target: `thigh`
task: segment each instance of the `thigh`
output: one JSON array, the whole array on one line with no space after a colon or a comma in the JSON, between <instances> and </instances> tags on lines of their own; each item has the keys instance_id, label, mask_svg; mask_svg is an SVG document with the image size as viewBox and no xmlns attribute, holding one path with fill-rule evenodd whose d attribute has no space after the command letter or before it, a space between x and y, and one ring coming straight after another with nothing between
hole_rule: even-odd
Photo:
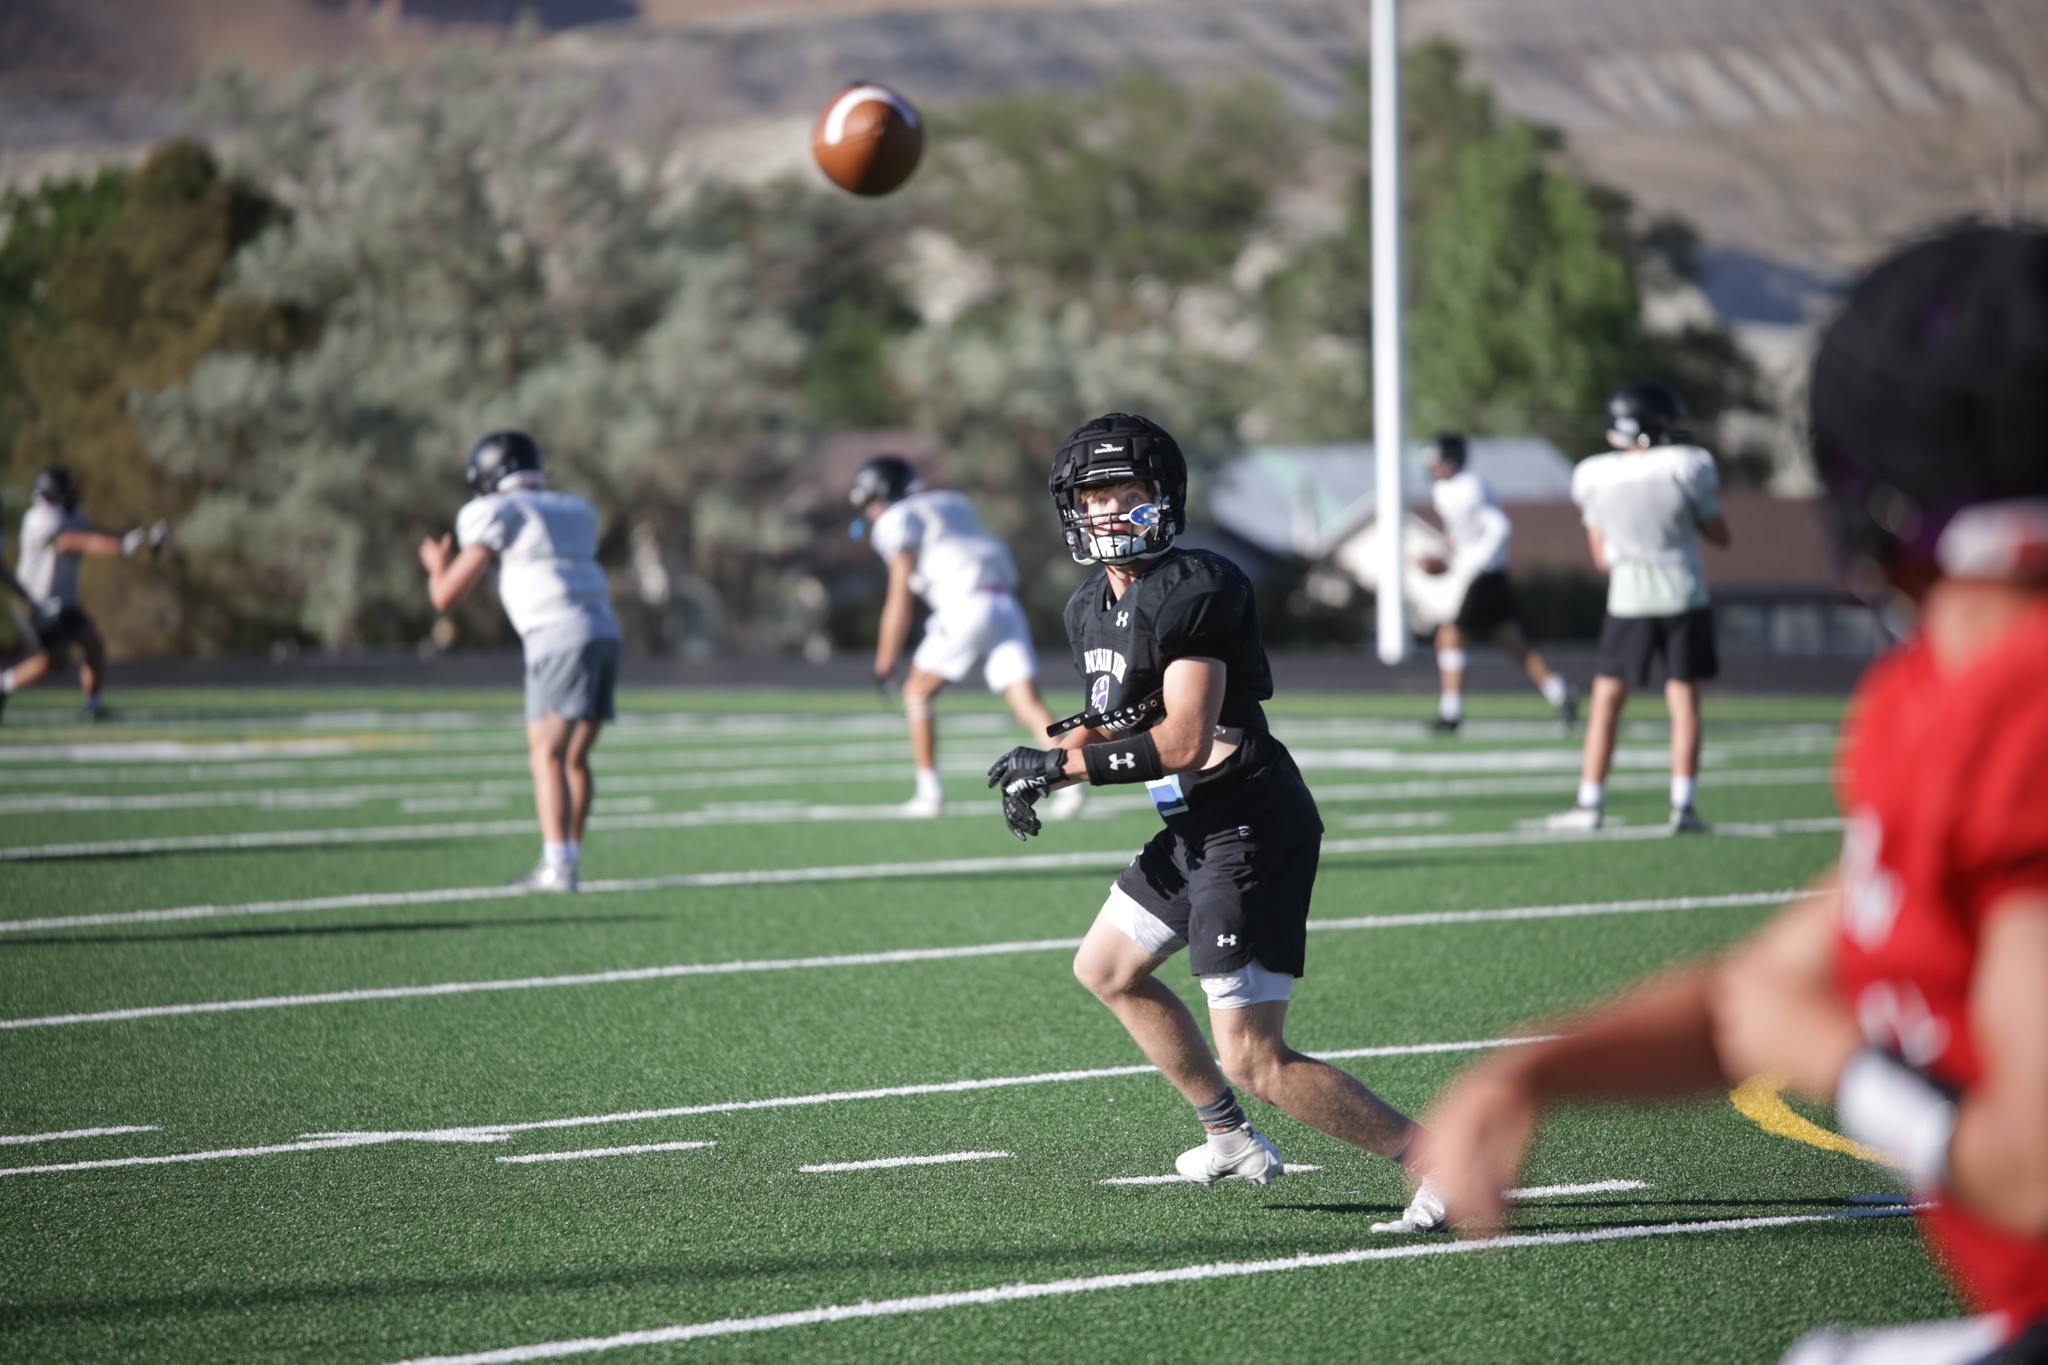
<instances>
[{"instance_id":1,"label":"thigh","mask_svg":"<svg viewBox=\"0 0 2048 1365\"><path fill-rule=\"evenodd\" d=\"M1004 594L992 598L996 605L989 615L990 626L983 640L985 651L984 678L989 691L1001 695L1018 683L1036 678L1038 672L1035 652L1021 604L1012 596Z\"/></svg>"},{"instance_id":2,"label":"thigh","mask_svg":"<svg viewBox=\"0 0 2048 1365\"><path fill-rule=\"evenodd\" d=\"M1314 839L1285 847L1264 847L1227 833L1209 840L1190 875L1188 937L1191 969L1199 976L1229 974L1254 961L1272 972L1298 977L1304 972L1306 926L1319 859L1320 840Z\"/></svg>"},{"instance_id":3,"label":"thigh","mask_svg":"<svg viewBox=\"0 0 2048 1365\"><path fill-rule=\"evenodd\" d=\"M528 661L526 669L525 711L529 724L553 716L570 722L612 719L619 650L618 641L588 641L584 645Z\"/></svg>"},{"instance_id":4,"label":"thigh","mask_svg":"<svg viewBox=\"0 0 2048 1365\"><path fill-rule=\"evenodd\" d=\"M1149 841L1116 880L1114 889L1177 938L1186 939L1190 909L1188 849L1171 830L1162 830Z\"/></svg>"},{"instance_id":5,"label":"thigh","mask_svg":"<svg viewBox=\"0 0 2048 1365\"><path fill-rule=\"evenodd\" d=\"M983 604L970 602L962 604L950 604L927 617L924 635L913 654L912 666L956 684L966 678L985 651L982 644L986 613Z\"/></svg>"}]
</instances>

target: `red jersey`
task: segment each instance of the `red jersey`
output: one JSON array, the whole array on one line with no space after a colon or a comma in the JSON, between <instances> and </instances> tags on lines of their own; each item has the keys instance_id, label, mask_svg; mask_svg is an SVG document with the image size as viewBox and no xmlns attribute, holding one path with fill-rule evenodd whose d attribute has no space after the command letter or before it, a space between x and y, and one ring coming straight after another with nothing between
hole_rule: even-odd
<instances>
[{"instance_id":1,"label":"red jersey","mask_svg":"<svg viewBox=\"0 0 2048 1365\"><path fill-rule=\"evenodd\" d=\"M2013 891L2048 891L2048 605L2033 607L1990 651L1954 673L1942 674L1925 642L1916 640L1874 666L1858 689L1844 736L1842 805L1848 820L1842 855L1843 898L1835 970L1837 987L1870 1043L1890 1051L1943 1085L1967 1093L1984 1075L1969 1016L1969 997L1986 915ZM2000 1231L1938 1193L1922 1227L1974 1310L2009 1312L2017 1323L2048 1320L2048 1242Z\"/></svg>"}]
</instances>

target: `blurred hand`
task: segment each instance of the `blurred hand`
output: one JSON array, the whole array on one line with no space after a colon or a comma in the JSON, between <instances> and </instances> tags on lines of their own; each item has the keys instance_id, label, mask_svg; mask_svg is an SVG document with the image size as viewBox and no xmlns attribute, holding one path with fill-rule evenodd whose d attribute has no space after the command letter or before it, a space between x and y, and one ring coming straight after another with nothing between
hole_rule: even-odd
<instances>
[{"instance_id":1,"label":"blurred hand","mask_svg":"<svg viewBox=\"0 0 2048 1365\"><path fill-rule=\"evenodd\" d=\"M1505 1229L1509 1213L1504 1193L1517 1182L1541 1115L1542 1103L1518 1058L1509 1053L1497 1055L1463 1072L1424 1117L1411 1152L1443 1198L1449 1218L1462 1237L1493 1236Z\"/></svg>"},{"instance_id":2,"label":"blurred hand","mask_svg":"<svg viewBox=\"0 0 2048 1365\"><path fill-rule=\"evenodd\" d=\"M451 534L444 534L437 538L430 537L422 541L418 550L420 562L430 576L437 576L444 572L454 553L453 538Z\"/></svg>"}]
</instances>

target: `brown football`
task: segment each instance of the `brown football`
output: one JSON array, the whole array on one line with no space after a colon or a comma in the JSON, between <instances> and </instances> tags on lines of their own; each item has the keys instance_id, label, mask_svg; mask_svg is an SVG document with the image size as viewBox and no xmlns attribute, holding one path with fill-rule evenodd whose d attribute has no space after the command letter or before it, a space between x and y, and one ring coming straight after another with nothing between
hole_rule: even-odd
<instances>
[{"instance_id":1,"label":"brown football","mask_svg":"<svg viewBox=\"0 0 2048 1365\"><path fill-rule=\"evenodd\" d=\"M919 162L925 137L921 117L910 102L890 88L869 82L855 82L840 92L822 112L812 132L813 155L823 173L839 187L859 195L878 196L891 192L907 180Z\"/></svg>"}]
</instances>

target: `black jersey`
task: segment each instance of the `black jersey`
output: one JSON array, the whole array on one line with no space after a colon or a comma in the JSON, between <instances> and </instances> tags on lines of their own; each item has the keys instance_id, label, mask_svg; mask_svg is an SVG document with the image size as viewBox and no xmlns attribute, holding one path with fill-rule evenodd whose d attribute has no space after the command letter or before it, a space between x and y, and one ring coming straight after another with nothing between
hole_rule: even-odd
<instances>
[{"instance_id":1,"label":"black jersey","mask_svg":"<svg viewBox=\"0 0 2048 1365\"><path fill-rule=\"evenodd\" d=\"M1089 710L1112 711L1141 701L1162 689L1166 665L1179 658L1207 658L1221 661L1227 673L1219 724L1242 728L1246 738L1236 753L1214 769L1178 775L1152 787L1154 799L1170 827L1199 838L1219 829L1250 830L1240 836L1272 847L1320 834L1322 827L1312 799L1285 747L1271 737L1261 703L1273 694L1271 671L1261 640L1255 599L1250 582L1236 564L1210 551L1174 549L1150 564L1119 599L1112 596L1105 569L1098 568L1071 598L1064 615L1076 667L1086 683Z\"/></svg>"}]
</instances>

